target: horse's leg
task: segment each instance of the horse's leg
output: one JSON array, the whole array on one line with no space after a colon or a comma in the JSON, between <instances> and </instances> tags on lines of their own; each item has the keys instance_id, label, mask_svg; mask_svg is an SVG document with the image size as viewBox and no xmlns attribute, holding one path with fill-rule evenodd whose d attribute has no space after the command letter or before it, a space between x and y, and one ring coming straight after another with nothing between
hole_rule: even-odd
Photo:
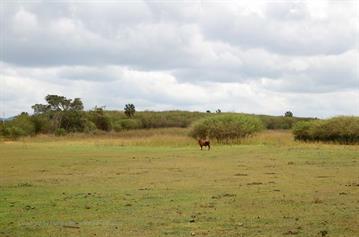
<instances>
[{"instance_id":1,"label":"horse's leg","mask_svg":"<svg viewBox=\"0 0 359 237\"><path fill-rule=\"evenodd\" d=\"M208 150L210 150L210 144L208 144Z\"/></svg>"}]
</instances>

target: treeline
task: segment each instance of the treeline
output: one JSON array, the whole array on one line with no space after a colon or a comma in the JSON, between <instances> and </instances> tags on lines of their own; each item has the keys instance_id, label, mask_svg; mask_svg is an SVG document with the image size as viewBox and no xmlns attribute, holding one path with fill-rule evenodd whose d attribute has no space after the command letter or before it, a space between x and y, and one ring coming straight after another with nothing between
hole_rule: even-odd
<instances>
[{"instance_id":1,"label":"treeline","mask_svg":"<svg viewBox=\"0 0 359 237\"><path fill-rule=\"evenodd\" d=\"M149 111L137 112L133 104L129 104L125 105L124 111L110 111L106 110L102 107L97 107L88 111L84 111L83 103L80 98L69 99L63 96L53 95L45 96L46 104L36 104L32 106L34 112L31 116L27 113L22 113L7 121L3 121L0 126L0 135L15 139L20 136L32 136L38 134L47 134L64 135L68 133L87 133L108 132L112 131L119 132L123 130L149 128L180 127L188 127L194 122L203 118L219 116L224 114L229 115L246 115L238 113L223 113L219 110L215 113L205 112L172 111L156 112ZM261 120L265 128L270 129L290 129L297 121L308 120L308 118L295 118L291 112L286 112L285 116L249 115L257 118Z\"/></svg>"},{"instance_id":2,"label":"treeline","mask_svg":"<svg viewBox=\"0 0 359 237\"><path fill-rule=\"evenodd\" d=\"M308 141L312 141L337 142L343 144L352 144L359 143L359 117L349 116L341 116L325 120L321 120L303 121L296 123L293 129L293 133L296 140Z\"/></svg>"}]
</instances>

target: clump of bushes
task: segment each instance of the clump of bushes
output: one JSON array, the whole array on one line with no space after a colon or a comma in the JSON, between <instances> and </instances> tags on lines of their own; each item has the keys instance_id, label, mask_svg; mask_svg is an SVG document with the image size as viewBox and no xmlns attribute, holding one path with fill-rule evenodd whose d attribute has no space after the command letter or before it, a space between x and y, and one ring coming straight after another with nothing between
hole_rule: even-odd
<instances>
[{"instance_id":1,"label":"clump of bushes","mask_svg":"<svg viewBox=\"0 0 359 237\"><path fill-rule=\"evenodd\" d=\"M207 138L214 139L220 143L224 143L237 142L244 138L248 137L256 132L261 131L264 127L262 121L258 118L253 116L239 115L218 115L205 118L198 121L193 125L190 134L193 138Z\"/></svg>"},{"instance_id":2,"label":"clump of bushes","mask_svg":"<svg viewBox=\"0 0 359 237\"><path fill-rule=\"evenodd\" d=\"M147 111L145 112L138 112L136 116L139 120L140 119L142 124L142 128L153 128L176 127L189 127L192 122L199 119L204 117L208 115L204 113L195 112L179 111L167 111L159 112Z\"/></svg>"},{"instance_id":3,"label":"clump of bushes","mask_svg":"<svg viewBox=\"0 0 359 237\"><path fill-rule=\"evenodd\" d=\"M139 129L143 127L141 121L142 120L134 119L125 119L118 121L116 124L117 127L121 127L121 131L122 130Z\"/></svg>"},{"instance_id":4,"label":"clump of bushes","mask_svg":"<svg viewBox=\"0 0 359 237\"><path fill-rule=\"evenodd\" d=\"M103 109L104 108L100 108L96 107L96 108L88 113L88 117L91 123L94 124L97 129L105 131L110 131L112 130L112 126L111 119L105 112Z\"/></svg>"},{"instance_id":5,"label":"clump of bushes","mask_svg":"<svg viewBox=\"0 0 359 237\"><path fill-rule=\"evenodd\" d=\"M17 140L19 137L24 136L30 136L35 135L36 130L35 125L32 120L31 116L30 116L26 113L21 113L21 114L15 117L11 120L4 123L2 121L0 128L0 135L13 140Z\"/></svg>"},{"instance_id":6,"label":"clump of bushes","mask_svg":"<svg viewBox=\"0 0 359 237\"><path fill-rule=\"evenodd\" d=\"M359 143L359 117L349 116L341 116L325 120L321 120L301 121L295 124L293 128L293 133L296 140L309 141L337 142L343 144L352 144Z\"/></svg>"},{"instance_id":7,"label":"clump of bushes","mask_svg":"<svg viewBox=\"0 0 359 237\"><path fill-rule=\"evenodd\" d=\"M21 128L14 126L10 126L12 127L3 127L1 131L1 134L5 137L13 140L17 140L19 137L27 135L25 131Z\"/></svg>"}]
</instances>

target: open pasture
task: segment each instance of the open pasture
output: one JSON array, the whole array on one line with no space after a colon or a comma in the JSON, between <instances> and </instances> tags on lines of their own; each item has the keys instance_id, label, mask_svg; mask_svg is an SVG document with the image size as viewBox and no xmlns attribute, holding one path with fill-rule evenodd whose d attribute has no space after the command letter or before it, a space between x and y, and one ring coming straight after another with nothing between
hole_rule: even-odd
<instances>
[{"instance_id":1,"label":"open pasture","mask_svg":"<svg viewBox=\"0 0 359 237\"><path fill-rule=\"evenodd\" d=\"M213 144L210 151L200 151L196 141L186 136L187 129L159 129L155 130L134 130L126 133L100 136L44 137L26 138L16 142L0 141L0 236L279 236L359 236L359 145L349 146L317 143L313 144L294 142L290 132L276 131L266 131L237 145L225 145Z\"/></svg>"}]
</instances>

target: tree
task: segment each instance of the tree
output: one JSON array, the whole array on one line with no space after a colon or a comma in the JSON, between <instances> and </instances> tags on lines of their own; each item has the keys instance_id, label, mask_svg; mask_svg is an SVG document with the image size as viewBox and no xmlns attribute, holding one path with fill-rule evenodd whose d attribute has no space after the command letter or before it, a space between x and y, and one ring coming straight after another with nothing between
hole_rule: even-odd
<instances>
[{"instance_id":1,"label":"tree","mask_svg":"<svg viewBox=\"0 0 359 237\"><path fill-rule=\"evenodd\" d=\"M135 110L135 106L132 104L126 104L124 110L124 111L128 118L129 116L129 118L133 117L136 111Z\"/></svg>"},{"instance_id":2,"label":"tree","mask_svg":"<svg viewBox=\"0 0 359 237\"><path fill-rule=\"evenodd\" d=\"M42 114L48 117L52 124L54 131L60 128L64 128L67 131L82 131L84 127L83 125L85 121L83 110L84 108L83 104L80 98L70 99L65 98L67 97L56 95L47 95L45 98L47 104L36 104L32 106L35 115L40 115Z\"/></svg>"},{"instance_id":3,"label":"tree","mask_svg":"<svg viewBox=\"0 0 359 237\"><path fill-rule=\"evenodd\" d=\"M209 110L207 110L206 113L211 113L211 111Z\"/></svg>"},{"instance_id":4,"label":"tree","mask_svg":"<svg viewBox=\"0 0 359 237\"><path fill-rule=\"evenodd\" d=\"M218 109L217 108L216 113L221 113L221 111L222 110Z\"/></svg>"},{"instance_id":5,"label":"tree","mask_svg":"<svg viewBox=\"0 0 359 237\"><path fill-rule=\"evenodd\" d=\"M81 111L84 109L83 104L80 98L75 98L74 100L70 99L67 99L67 98L63 96L53 95L48 95L44 98L47 102L47 104L46 105L42 104L36 104L32 106L33 109L35 114L46 113L46 112L67 111Z\"/></svg>"},{"instance_id":6,"label":"tree","mask_svg":"<svg viewBox=\"0 0 359 237\"><path fill-rule=\"evenodd\" d=\"M287 113L286 111L284 116L287 117L293 117L293 113L291 111L287 111Z\"/></svg>"}]
</instances>

